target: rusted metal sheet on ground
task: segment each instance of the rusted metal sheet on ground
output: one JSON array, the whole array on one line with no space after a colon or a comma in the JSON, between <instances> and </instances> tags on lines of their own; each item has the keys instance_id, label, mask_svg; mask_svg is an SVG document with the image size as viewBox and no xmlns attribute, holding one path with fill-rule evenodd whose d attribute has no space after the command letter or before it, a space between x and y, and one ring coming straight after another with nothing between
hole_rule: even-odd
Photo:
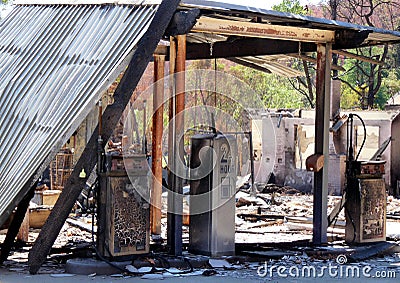
<instances>
[{"instance_id":1,"label":"rusted metal sheet on ground","mask_svg":"<svg viewBox=\"0 0 400 283\"><path fill-rule=\"evenodd\" d=\"M100 96L115 79L131 58L136 44L146 31L159 5L139 5L17 5L8 16L0 24L0 183L0 225L5 220L30 186L32 181L36 180L50 161L87 115Z\"/></svg>"}]
</instances>

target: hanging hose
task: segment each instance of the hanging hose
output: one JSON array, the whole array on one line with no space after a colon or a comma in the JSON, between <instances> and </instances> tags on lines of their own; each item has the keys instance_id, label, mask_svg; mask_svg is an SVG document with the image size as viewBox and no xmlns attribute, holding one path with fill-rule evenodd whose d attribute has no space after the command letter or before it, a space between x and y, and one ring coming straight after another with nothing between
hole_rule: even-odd
<instances>
[{"instance_id":1,"label":"hanging hose","mask_svg":"<svg viewBox=\"0 0 400 283\"><path fill-rule=\"evenodd\" d=\"M349 161L353 161L354 156L352 155L354 154L353 149L353 116L357 117L362 124L364 133L362 143L355 159L355 161L357 161L364 146L366 141L367 134L366 130L366 126L362 118L357 114L352 113L350 114L349 115L349 119L350 123L347 124L347 138L348 136L347 143L347 151L348 159ZM350 131L349 129L350 126Z\"/></svg>"},{"instance_id":2,"label":"hanging hose","mask_svg":"<svg viewBox=\"0 0 400 283\"><path fill-rule=\"evenodd\" d=\"M362 118L358 114L351 113L349 116L347 126L347 142L346 147L347 151L346 174L346 183L345 187L346 187L347 194L351 193L349 190L349 182L350 186L354 186L354 183L357 177L357 173L360 169L360 163L358 160L361 152L365 145L367 135L366 126ZM353 132L354 128L353 125L353 121L354 115L360 121L363 127L363 140L354 160L353 136ZM352 243L356 240L356 228L354 220L348 208L345 205L345 211L352 225L354 234L353 235ZM335 222L336 222L339 212L335 218ZM361 190L358 188L358 192ZM357 139L357 137L354 138Z\"/></svg>"},{"instance_id":3,"label":"hanging hose","mask_svg":"<svg viewBox=\"0 0 400 283\"><path fill-rule=\"evenodd\" d=\"M359 149L355 160L357 161L361 152L361 151L363 148L365 144L367 135L366 128L366 126L362 118L357 114L352 114L355 116L359 119L363 126L364 134L363 141L360 147L360 149Z\"/></svg>"}]
</instances>

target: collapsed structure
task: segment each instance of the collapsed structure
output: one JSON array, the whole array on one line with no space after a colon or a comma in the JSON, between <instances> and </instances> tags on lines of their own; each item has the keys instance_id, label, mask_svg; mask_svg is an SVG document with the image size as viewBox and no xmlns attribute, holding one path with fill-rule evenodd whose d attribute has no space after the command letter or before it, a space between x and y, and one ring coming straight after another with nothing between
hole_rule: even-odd
<instances>
[{"instance_id":1,"label":"collapsed structure","mask_svg":"<svg viewBox=\"0 0 400 283\"><path fill-rule=\"evenodd\" d=\"M16 1L16 6L8 17L1 22L0 29L1 48L0 121L0 225L6 220L17 205L14 225L18 229L29 202L30 196L40 175L66 141L73 133L105 91L124 69L124 74L114 94L114 103L107 106L102 117L87 144L52 212L30 254L29 263L31 272L35 274L44 260L85 183L87 177L99 162L98 151L103 150L149 61L153 58L160 67L156 80L162 79L164 59L170 59L171 72L178 73L172 87L177 96L171 105L170 120L185 109L185 79L181 72L185 70L185 60L216 58L227 58L245 65L264 70L284 68L268 60L268 55L284 54L290 56L300 53L316 52L317 72L317 88L315 120L315 154L326 157L322 168L328 168L329 144L331 80L331 54L337 50L400 42L400 33L328 20L282 13L251 7L208 1L173 0L155 1L53 1L42 1ZM314 229L313 240L315 244L325 243L327 227L326 202L328 191L328 170L324 169L313 173L314 202ZM182 253L182 178L173 176L170 190L174 193L168 205L174 207L176 213L169 214L168 241L172 254ZM183 151L182 145L170 135L169 150ZM160 39L171 37L170 45L157 47ZM175 133L184 132L178 118L175 123ZM162 117L154 122L154 129L162 127ZM161 190L153 188L152 198L157 199ZM15 228L9 230L9 239L15 240ZM158 222L159 213L154 210L153 224ZM160 159L159 152L154 152L153 160ZM164 91L155 89L155 97L159 96ZM154 105L164 104L162 99ZM2 248L2 256L8 252ZM161 180L158 172L155 179Z\"/></svg>"}]
</instances>

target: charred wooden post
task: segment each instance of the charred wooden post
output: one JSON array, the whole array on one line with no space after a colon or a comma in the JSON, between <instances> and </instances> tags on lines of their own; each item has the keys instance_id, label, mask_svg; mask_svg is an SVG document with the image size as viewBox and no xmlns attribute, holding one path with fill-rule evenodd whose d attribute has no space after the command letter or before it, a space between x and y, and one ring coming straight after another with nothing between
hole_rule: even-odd
<instances>
[{"instance_id":1,"label":"charred wooden post","mask_svg":"<svg viewBox=\"0 0 400 283\"><path fill-rule=\"evenodd\" d=\"M170 106L170 122L173 122L172 128L169 133L171 138L169 145L169 150L173 149L173 154L169 154L169 162L172 166L172 171L169 176L169 181L168 210L168 244L170 248L170 252L175 255L182 255L182 226L183 204L183 180L181 176L183 176L184 152L184 139L183 135L184 129L184 117L183 112L185 108L185 78L186 48L186 35L179 35L171 40L171 49L176 47L176 53L170 49L171 56L170 61L174 60L173 67L175 78L174 86L176 95L172 95L172 100L174 105Z\"/></svg>"},{"instance_id":2,"label":"charred wooden post","mask_svg":"<svg viewBox=\"0 0 400 283\"><path fill-rule=\"evenodd\" d=\"M162 202L161 204L162 192L162 144L163 122L163 114L164 110L163 106L164 100L164 81L165 55L154 55L154 78L153 109L153 118L152 141L152 168L153 178L151 196L151 200L152 204L151 209L151 234L161 235L161 210Z\"/></svg>"},{"instance_id":3,"label":"charred wooden post","mask_svg":"<svg viewBox=\"0 0 400 283\"><path fill-rule=\"evenodd\" d=\"M171 193L175 187L174 168L175 145L174 134L175 129L174 125L175 107L175 79L174 77L176 61L176 43L174 37L170 37L169 67L169 73L170 77L169 82L169 96L168 105L169 109L168 138L168 188L167 211L167 243L168 247L173 246L172 242L174 239L174 222L175 218L172 212L173 207L173 199Z\"/></svg>"},{"instance_id":4,"label":"charred wooden post","mask_svg":"<svg viewBox=\"0 0 400 283\"><path fill-rule=\"evenodd\" d=\"M102 135L103 141L107 141L112 134L123 112L131 97L132 93L151 59L159 41L166 29L179 4L180 0L163 0L158 9L148 29L138 43L137 48L122 79L115 91L113 104L108 106L104 112L103 116ZM97 126L89 141L67 183L37 239L29 254L29 270L31 274L36 274L42 264L45 260L50 250L79 195L85 184L86 180L78 177L83 168L87 174L91 172L97 163L97 152L98 128Z\"/></svg>"},{"instance_id":5,"label":"charred wooden post","mask_svg":"<svg viewBox=\"0 0 400 283\"><path fill-rule=\"evenodd\" d=\"M34 196L36 185L36 183L24 197L18 205L14 216L9 226L6 237L4 241L1 249L0 260L1 265L7 259L12 248L16 237L19 232L21 226L23 222L27 212L29 209L29 204L31 200ZM28 228L29 231L29 225Z\"/></svg>"},{"instance_id":6,"label":"charred wooden post","mask_svg":"<svg viewBox=\"0 0 400 283\"><path fill-rule=\"evenodd\" d=\"M327 43L323 45L321 43L317 47L317 72L316 95L316 104L315 147L315 154L325 155L323 169L314 173L313 227L313 243L317 245L322 244L327 242L327 229L328 225L327 210L328 182L329 145L329 132L330 110L330 88L331 81L330 77L331 67L331 43Z\"/></svg>"}]
</instances>

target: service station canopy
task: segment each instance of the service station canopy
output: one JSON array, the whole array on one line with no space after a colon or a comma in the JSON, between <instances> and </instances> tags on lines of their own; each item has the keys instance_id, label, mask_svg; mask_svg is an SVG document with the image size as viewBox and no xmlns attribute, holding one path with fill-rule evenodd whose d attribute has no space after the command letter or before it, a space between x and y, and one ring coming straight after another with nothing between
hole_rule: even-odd
<instances>
[{"instance_id":1,"label":"service station canopy","mask_svg":"<svg viewBox=\"0 0 400 283\"><path fill-rule=\"evenodd\" d=\"M132 58L150 61L148 56L136 56L138 51L153 48L143 46L144 38L167 28L153 22L162 20L161 1L118 0L110 1L61 0L57 1L20 0L15 2L14 10L0 22L0 220L1 225L34 183L58 151L87 115L104 90L112 83ZM176 34L187 33L187 59L227 58L250 64L259 69L270 70L268 55L308 56L307 53L317 51L317 46L331 43L333 52L364 46L400 43L400 33L396 32L335 21L272 11L249 6L243 0L243 5L201 0L183 0L173 12L175 13L164 37ZM168 47L159 47L155 53L168 54ZM186 31L176 27L181 20L183 24L178 27L189 27ZM156 40L161 41L161 35Z\"/></svg>"}]
</instances>

